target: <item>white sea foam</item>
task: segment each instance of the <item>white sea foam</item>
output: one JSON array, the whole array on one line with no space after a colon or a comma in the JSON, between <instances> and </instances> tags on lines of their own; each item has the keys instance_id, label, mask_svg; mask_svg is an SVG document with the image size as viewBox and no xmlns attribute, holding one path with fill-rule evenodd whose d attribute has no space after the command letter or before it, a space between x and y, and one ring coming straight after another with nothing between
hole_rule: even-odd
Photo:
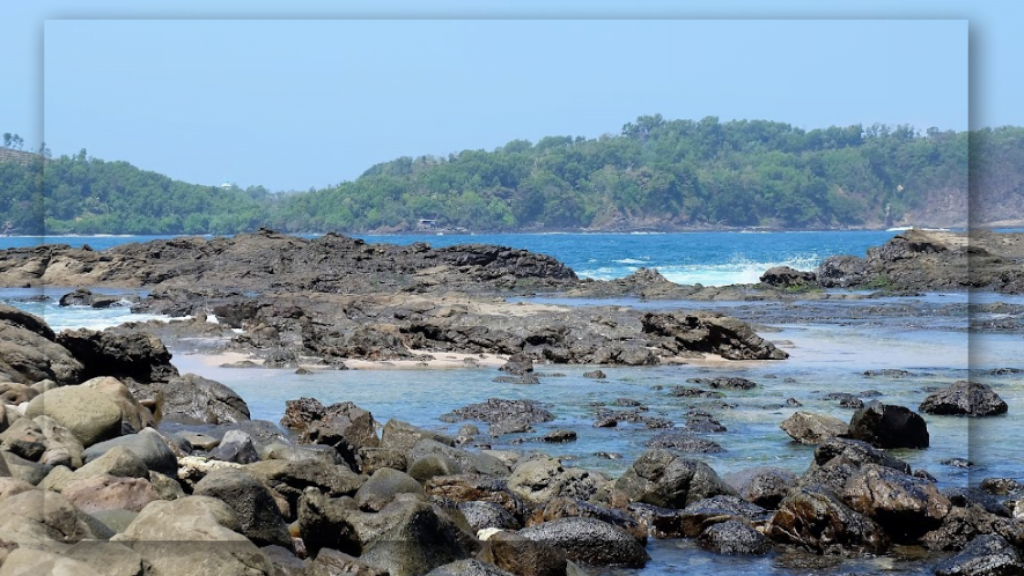
<instances>
[{"instance_id":1,"label":"white sea foam","mask_svg":"<svg viewBox=\"0 0 1024 576\"><path fill-rule=\"evenodd\" d=\"M627 258L614 260L614 262L622 264L646 264L650 260L649 257L644 257L641 259Z\"/></svg>"},{"instance_id":2,"label":"white sea foam","mask_svg":"<svg viewBox=\"0 0 1024 576\"><path fill-rule=\"evenodd\" d=\"M821 260L817 254L797 256L781 261L757 261L739 257L733 258L727 262L715 264L670 264L654 266L667 280L682 284L701 284L707 286L723 286L733 284L746 284L759 282L759 277L768 269L775 266L788 266L798 270L807 271L815 269ZM582 277L604 280L610 280L627 276L637 270L637 266L604 266L577 272Z\"/></svg>"}]
</instances>

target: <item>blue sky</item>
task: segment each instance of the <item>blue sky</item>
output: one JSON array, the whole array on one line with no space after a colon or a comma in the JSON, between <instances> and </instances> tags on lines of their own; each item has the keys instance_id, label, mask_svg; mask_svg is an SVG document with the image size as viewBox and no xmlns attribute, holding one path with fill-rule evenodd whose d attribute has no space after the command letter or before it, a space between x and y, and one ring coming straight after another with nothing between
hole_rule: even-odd
<instances>
[{"instance_id":1,"label":"blue sky","mask_svg":"<svg viewBox=\"0 0 1024 576\"><path fill-rule=\"evenodd\" d=\"M271 189L307 189L353 178L373 164L403 155L446 154L464 149L491 149L517 137L535 140L553 134L596 136L613 133L640 114L660 113L669 118L757 118L784 121L806 128L876 122L961 130L969 126L1024 124L1024 92L1014 61L1024 43L1014 30L1023 10L995 2L905 2L894 8L882 2L780 2L769 10L760 2L672 3L646 1L623 8L611 3L436 3L428 10L406 2L330 7L300 0L284 10L255 2L151 2L140 8L125 1L90 2L89 7L53 0L2 9L11 32L0 60L7 87L0 96L0 130L20 133L31 146L44 138L55 154L74 153L84 146L92 156L129 162L191 182L261 184ZM714 20L744 17L762 20Z\"/></svg>"}]
</instances>

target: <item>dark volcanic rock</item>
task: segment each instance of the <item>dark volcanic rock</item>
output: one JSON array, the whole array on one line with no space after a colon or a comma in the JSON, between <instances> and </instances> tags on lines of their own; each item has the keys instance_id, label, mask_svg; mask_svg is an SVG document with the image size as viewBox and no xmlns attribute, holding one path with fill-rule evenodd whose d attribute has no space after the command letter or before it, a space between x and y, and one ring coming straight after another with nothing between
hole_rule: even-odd
<instances>
[{"instance_id":1,"label":"dark volcanic rock","mask_svg":"<svg viewBox=\"0 0 1024 576\"><path fill-rule=\"evenodd\" d=\"M140 333L119 334L111 331L98 332L84 329L73 331L66 331L57 336L56 341L70 351L84 366L84 379L100 376L112 376L124 380L130 380L142 383L164 382L178 376L178 370L170 363L171 355L159 339Z\"/></svg>"},{"instance_id":2,"label":"dark volcanic rock","mask_svg":"<svg viewBox=\"0 0 1024 576\"><path fill-rule=\"evenodd\" d=\"M919 406L920 411L931 414L943 415L991 416L1006 413L1008 408L1007 404L986 384L964 381L960 381L948 387L930 394Z\"/></svg>"},{"instance_id":3,"label":"dark volcanic rock","mask_svg":"<svg viewBox=\"0 0 1024 576\"><path fill-rule=\"evenodd\" d=\"M724 451L723 447L717 443L697 436L689 432L681 432L671 431L660 434L649 441L646 446L653 448L668 448L690 453L720 453Z\"/></svg>"},{"instance_id":4,"label":"dark volcanic rock","mask_svg":"<svg viewBox=\"0 0 1024 576\"><path fill-rule=\"evenodd\" d=\"M236 290L262 290L269 287L281 290L366 294L404 290L427 291L442 289L476 292L482 287L509 291L551 290L575 285L578 281L573 271L553 258L519 249L477 244L434 249L421 242L407 246L374 244L332 233L309 240L261 229L256 233L206 239L197 237L168 239L122 245L100 253L60 245L5 251L4 266L0 266L0 284L18 286L29 284L73 285L150 286Z\"/></svg>"},{"instance_id":5,"label":"dark volcanic rock","mask_svg":"<svg viewBox=\"0 0 1024 576\"><path fill-rule=\"evenodd\" d=\"M376 435L375 422L371 413L350 402L335 403L319 411L311 402L302 403L304 399L297 401L310 409L309 415L316 418L305 421L300 439L300 443L318 444L332 446L352 466L356 465L358 452L362 449L380 447L380 442Z\"/></svg>"},{"instance_id":6,"label":"dark volcanic rock","mask_svg":"<svg viewBox=\"0 0 1024 576\"><path fill-rule=\"evenodd\" d=\"M829 400L839 400L839 406L844 408L861 409L864 405L863 401L855 395L843 392L835 392L824 395L824 399Z\"/></svg>"},{"instance_id":7,"label":"dark volcanic rock","mask_svg":"<svg viewBox=\"0 0 1024 576\"><path fill-rule=\"evenodd\" d=\"M771 550L771 542L762 534L747 524L736 520L730 520L709 526L698 538L698 542L701 547L717 554L736 555L762 555Z\"/></svg>"},{"instance_id":8,"label":"dark volcanic rock","mask_svg":"<svg viewBox=\"0 0 1024 576\"><path fill-rule=\"evenodd\" d=\"M842 553L848 551L860 551L877 554L886 551L890 544L888 537L878 524L850 509L837 498L832 491L818 486L808 486L795 489L780 503L778 511L769 523L766 533L773 541L794 545L814 553Z\"/></svg>"},{"instance_id":9,"label":"dark volcanic rock","mask_svg":"<svg viewBox=\"0 0 1024 576\"><path fill-rule=\"evenodd\" d=\"M749 325L735 318L709 314L691 315L671 313L645 313L641 319L643 333L663 337L662 346L676 354L686 351L718 354L727 359L736 360L751 360L755 359L778 360L788 358L788 354L756 334Z\"/></svg>"},{"instance_id":10,"label":"dark volcanic rock","mask_svg":"<svg viewBox=\"0 0 1024 576\"><path fill-rule=\"evenodd\" d=\"M938 565L935 570L936 576L1015 576L1024 575L1024 563L1019 552L1003 538L997 535L984 535L974 539L962 552Z\"/></svg>"},{"instance_id":11,"label":"dark volcanic rock","mask_svg":"<svg viewBox=\"0 0 1024 576\"><path fill-rule=\"evenodd\" d=\"M727 483L737 489L741 498L765 509L775 509L788 492L796 483L796 476L791 472L782 468L766 467L758 467L729 474L724 477Z\"/></svg>"},{"instance_id":12,"label":"dark volcanic rock","mask_svg":"<svg viewBox=\"0 0 1024 576\"><path fill-rule=\"evenodd\" d=\"M288 548L293 547L286 523L279 513L269 489L251 475L240 469L227 468L212 471L197 483L193 491L193 495L214 497L228 504L237 516L241 532L258 546L277 545Z\"/></svg>"},{"instance_id":13,"label":"dark volcanic rock","mask_svg":"<svg viewBox=\"0 0 1024 576\"><path fill-rule=\"evenodd\" d=\"M512 355L504 365L498 369L513 375L520 376L533 372L534 368L532 358L525 354L520 353Z\"/></svg>"},{"instance_id":14,"label":"dark volcanic rock","mask_svg":"<svg viewBox=\"0 0 1024 576\"><path fill-rule=\"evenodd\" d=\"M615 483L614 488L623 504L634 502L641 502L665 508L684 508L689 504L718 494L735 495L735 490L724 482L708 465L700 461L683 457L670 450L653 448L645 451Z\"/></svg>"},{"instance_id":15,"label":"dark volcanic rock","mask_svg":"<svg viewBox=\"0 0 1024 576\"><path fill-rule=\"evenodd\" d=\"M615 566L631 568L642 568L650 558L641 543L634 537L622 529L592 518L572 517L558 519L521 530L516 535L527 539L545 543L564 552L568 559L589 566Z\"/></svg>"},{"instance_id":16,"label":"dark volcanic rock","mask_svg":"<svg viewBox=\"0 0 1024 576\"><path fill-rule=\"evenodd\" d=\"M728 519L734 519L746 522L765 522L770 516L766 510L735 496L720 495L701 500L687 506L681 513L681 523L683 535L687 537L697 537L709 526Z\"/></svg>"},{"instance_id":17,"label":"dark volcanic rock","mask_svg":"<svg viewBox=\"0 0 1024 576\"><path fill-rule=\"evenodd\" d=\"M887 405L877 401L872 402L854 414L851 420L847 436L851 438L865 441L879 448L925 448L929 446L929 435L925 421L917 414L903 406Z\"/></svg>"},{"instance_id":18,"label":"dark volcanic rock","mask_svg":"<svg viewBox=\"0 0 1024 576\"><path fill-rule=\"evenodd\" d=\"M223 384L192 374L187 374L180 377L176 377L165 383L143 384L136 383L131 385L133 394L139 399L154 399L159 411L164 419L215 424L234 423L248 421L250 414L247 404L232 390Z\"/></svg>"},{"instance_id":19,"label":"dark volcanic rock","mask_svg":"<svg viewBox=\"0 0 1024 576\"><path fill-rule=\"evenodd\" d=\"M74 357L72 353L63 346L55 342L55 337L53 332L41 318L0 303L0 378L21 384L30 385L38 381L49 379L63 385L80 383L84 378L84 368L80 360Z\"/></svg>"},{"instance_id":20,"label":"dark volcanic rock","mask_svg":"<svg viewBox=\"0 0 1024 576\"><path fill-rule=\"evenodd\" d=\"M776 266L770 268L761 275L759 279L764 284L775 287L788 288L795 288L816 285L816 273L800 271L787 266Z\"/></svg>"},{"instance_id":21,"label":"dark volcanic rock","mask_svg":"<svg viewBox=\"0 0 1024 576\"><path fill-rule=\"evenodd\" d=\"M913 543L926 532L938 527L950 508L950 501L939 492L934 483L879 465L867 464L847 482L843 495L844 502L852 509L878 522L896 542Z\"/></svg>"},{"instance_id":22,"label":"dark volcanic rock","mask_svg":"<svg viewBox=\"0 0 1024 576\"><path fill-rule=\"evenodd\" d=\"M757 387L756 383L747 379L739 377L718 377L714 378L692 378L687 380L687 382L707 385L714 389L729 390L751 390Z\"/></svg>"},{"instance_id":23,"label":"dark volcanic rock","mask_svg":"<svg viewBox=\"0 0 1024 576\"><path fill-rule=\"evenodd\" d=\"M478 420L492 424L503 421L521 421L529 423L534 423L550 421L556 418L551 412L539 407L538 403L530 400L512 400L492 398L480 403L472 404L456 409L449 413L441 416L441 421L454 422L461 420Z\"/></svg>"}]
</instances>

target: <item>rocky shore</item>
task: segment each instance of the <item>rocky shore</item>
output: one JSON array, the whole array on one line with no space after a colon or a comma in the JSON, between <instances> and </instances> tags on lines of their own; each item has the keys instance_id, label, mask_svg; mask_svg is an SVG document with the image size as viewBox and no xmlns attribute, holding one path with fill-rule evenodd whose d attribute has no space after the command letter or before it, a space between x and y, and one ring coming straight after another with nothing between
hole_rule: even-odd
<instances>
[{"instance_id":1,"label":"rocky shore","mask_svg":"<svg viewBox=\"0 0 1024 576\"><path fill-rule=\"evenodd\" d=\"M938 489L931 475L886 452L894 448L926 449L930 441L926 424L913 409L874 401L859 408L846 423L799 412L781 425L796 441L818 445L803 474L761 466L722 477L686 448L683 428L659 437L618 478L567 465L538 451L492 451L474 423L489 424L491 436L554 418L532 401L495 399L458 408L440 419L465 423L454 438L392 419L383 422L350 401L326 406L311 397L288 401L281 424L251 420L247 404L227 387L193 374L180 375L160 340L136 333L68 331L55 335L39 317L0 306L1 379L0 444L0 574L283 576L341 574L409 576L425 574L568 575L646 565L651 539L690 539L710 553L755 556L773 553L781 567L820 571L849 557L913 554L940 575L1016 574L1024 570L1024 486L1009 478L987 478L978 489ZM950 416L985 417L1004 413L1007 405L987 386L965 382L931 393L918 410ZM713 394L757 385L741 378L696 379L688 390ZM533 373L531 357L521 352L508 360L503 373L519 378ZM572 441L572 432L550 434L546 442ZM670 317L646 319L664 331Z\"/></svg>"},{"instance_id":2,"label":"rocky shore","mask_svg":"<svg viewBox=\"0 0 1024 576\"><path fill-rule=\"evenodd\" d=\"M815 290L841 288L896 293L953 290L983 289L1010 294L1024 293L1024 234L977 231L966 233L912 230L898 234L884 245L870 249L865 257L838 255L824 260L815 272L801 272L783 266L766 271L759 284L712 288L699 285L678 285L667 280L655 270L642 269L629 277L610 281L579 279L571 269L551 257L513 248L474 244L435 249L422 242L407 246L374 244L332 233L309 240L262 230L256 233L210 239L187 237L121 245L102 252L56 244L0 251L0 287L106 287L161 292L202 290L222 293L427 294L450 293L504 295L564 294L581 297L633 296L644 299L739 300L813 296Z\"/></svg>"},{"instance_id":3,"label":"rocky shore","mask_svg":"<svg viewBox=\"0 0 1024 576\"><path fill-rule=\"evenodd\" d=\"M778 424L795 442L816 447L802 474L761 466L722 476L698 456L724 450L702 434L724 429L712 413L694 406L680 427L626 397L595 410L594 427L616 427L621 421L664 430L618 477L565 464L544 450L491 450L489 439L524 431L555 416L528 399L493 398L434 416L463 426L451 436L371 413L348 401L327 405L311 397L289 400L280 423L253 420L246 402L228 387L196 374L179 374L163 341L205 352L236 352L246 365L308 370L347 369L359 362L422 365L455 355L463 365L495 364L494 380L528 386L544 379L534 364L642 365L785 360L789 354L758 334L770 329L709 311L645 310L615 305L571 307L507 300L513 295L558 294L585 298L801 300L869 297L826 292L836 287L896 294L977 288L1020 294L1022 245L1019 235L957 235L910 231L860 257L830 257L814 273L772 268L757 285L716 288L675 285L651 269L611 282L580 280L573 271L550 257L495 246L376 246L334 234L310 241L263 231L230 239L184 238L129 245L102 252L57 245L0 253L0 286L68 286L67 305L103 307L131 302L135 310L182 318L57 334L39 317L0 304L0 576L51 574L314 576L340 574L569 576L647 565L651 540L688 539L715 555L772 556L780 568L820 572L853 557L912 558L940 575L1024 574L1024 485L1011 478L988 478L977 488L940 489L932 475L891 454L891 450L927 450L933 439L920 413L950 418L987 418L1007 414L1007 404L985 384L964 381L933 390L917 408L835 393L833 398L853 411L848 421L803 411ZM697 378L669 393L713 403L759 385L743 377ZM542 447L574 441L577 431L561 428L536 439ZM140 291L115 298L90 292L88 286Z\"/></svg>"}]
</instances>

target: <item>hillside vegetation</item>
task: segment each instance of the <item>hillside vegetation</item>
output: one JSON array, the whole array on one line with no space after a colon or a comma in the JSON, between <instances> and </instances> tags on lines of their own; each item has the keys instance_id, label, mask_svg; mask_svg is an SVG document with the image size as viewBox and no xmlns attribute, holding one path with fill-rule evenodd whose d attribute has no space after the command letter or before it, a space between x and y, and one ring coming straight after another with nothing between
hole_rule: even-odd
<instances>
[{"instance_id":1,"label":"hillside vegetation","mask_svg":"<svg viewBox=\"0 0 1024 576\"><path fill-rule=\"evenodd\" d=\"M470 150L446 156L403 157L373 166L354 181L311 192L278 194L257 186L244 189L188 184L120 162L105 162L85 154L15 161L0 159L0 220L21 234L101 233L158 234L232 233L264 226L290 232L327 232L408 231L423 227L481 231L691 229L762 226L777 228L823 228L967 225L968 183L973 189L972 221L981 223L1024 218L1024 128L1012 127L966 132L929 130L921 133L905 126L854 126L807 130L771 121L666 120L655 114L624 125L620 134L592 138L551 136L534 143L519 139L492 151Z\"/></svg>"}]
</instances>

